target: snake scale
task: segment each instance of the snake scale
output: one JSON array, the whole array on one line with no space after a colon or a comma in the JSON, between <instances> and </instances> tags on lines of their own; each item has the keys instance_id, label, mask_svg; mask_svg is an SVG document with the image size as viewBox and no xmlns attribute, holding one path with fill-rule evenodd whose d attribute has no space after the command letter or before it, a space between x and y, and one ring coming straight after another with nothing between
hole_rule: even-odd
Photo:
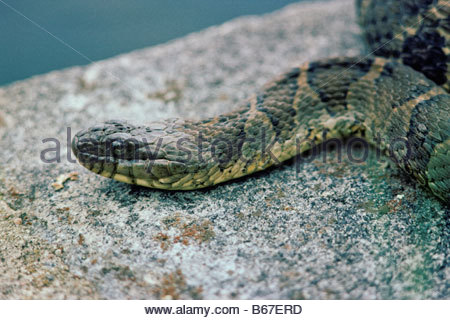
<instances>
[{"instance_id":1,"label":"snake scale","mask_svg":"<svg viewBox=\"0 0 450 320\"><path fill-rule=\"evenodd\" d=\"M450 94L450 73L448 63L450 48L450 1L436 0L357 0L356 5L360 24L364 32L364 36L373 54L368 56L331 58L304 64L289 71L270 82L248 100L240 104L233 112L198 121L171 119L142 126L116 120L103 123L77 133L72 142L72 149L81 164L95 173L124 182L154 188L173 190L191 190L210 186L256 172L293 157L328 139L337 138L341 139L356 135L388 154L402 170L446 203L450 203Z\"/></svg>"}]
</instances>

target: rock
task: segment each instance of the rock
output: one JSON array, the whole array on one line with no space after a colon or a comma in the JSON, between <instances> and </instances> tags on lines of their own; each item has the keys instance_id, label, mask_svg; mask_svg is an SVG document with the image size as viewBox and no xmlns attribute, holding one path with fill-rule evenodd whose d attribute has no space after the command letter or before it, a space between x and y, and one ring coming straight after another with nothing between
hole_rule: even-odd
<instances>
[{"instance_id":1,"label":"rock","mask_svg":"<svg viewBox=\"0 0 450 320\"><path fill-rule=\"evenodd\" d=\"M82 67L76 67L35 77L0 88L0 107L4 121L0 127L0 201L1 233L0 298L84 298L129 299L171 298L296 299L350 298L354 299L449 298L449 212L429 194L404 178L374 149L369 150L366 161L359 163L348 160L348 154L364 156L361 150L344 148L341 160L337 151L322 152L314 159L286 163L275 169L210 189L190 192L166 192L127 185L95 175L73 162L67 136L96 123L110 119L125 119L142 123L171 117L200 118L231 110L235 103L248 96L278 73L309 60L330 56L355 55L364 51L355 18L353 0L336 0L299 3L261 17L243 17L162 45L129 53ZM66 179L58 191L51 186L59 176L65 177L78 171L78 180ZM59 152L44 150L58 147ZM59 163L47 163L58 157Z\"/></svg>"}]
</instances>

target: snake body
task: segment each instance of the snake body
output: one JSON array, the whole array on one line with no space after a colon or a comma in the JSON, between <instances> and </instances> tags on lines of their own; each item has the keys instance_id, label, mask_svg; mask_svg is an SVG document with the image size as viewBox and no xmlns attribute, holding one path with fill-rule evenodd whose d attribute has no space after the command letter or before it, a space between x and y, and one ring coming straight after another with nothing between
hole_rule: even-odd
<instances>
[{"instance_id":1,"label":"snake body","mask_svg":"<svg viewBox=\"0 0 450 320\"><path fill-rule=\"evenodd\" d=\"M358 15L365 37L375 54L367 57L345 57L320 60L299 66L273 80L232 112L199 121L171 119L139 127L124 121L113 120L81 131L73 138L72 148L80 163L91 171L116 180L153 188L172 190L189 190L207 187L256 172L293 157L329 139L341 139L356 135L387 153L401 169L443 201L450 204L450 96L447 91L450 87L450 73L447 69L450 35L450 1L431 0L357 0Z\"/></svg>"}]
</instances>

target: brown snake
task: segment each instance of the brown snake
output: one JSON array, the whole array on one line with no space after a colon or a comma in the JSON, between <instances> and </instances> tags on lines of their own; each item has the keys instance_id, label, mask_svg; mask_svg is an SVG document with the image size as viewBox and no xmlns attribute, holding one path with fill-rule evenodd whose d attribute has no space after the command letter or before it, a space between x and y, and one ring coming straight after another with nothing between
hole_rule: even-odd
<instances>
[{"instance_id":1,"label":"brown snake","mask_svg":"<svg viewBox=\"0 0 450 320\"><path fill-rule=\"evenodd\" d=\"M348 57L328 59L305 64L286 73L264 86L260 91L237 107L235 111L200 121L172 120L151 123L146 126L136 126L123 121L110 121L79 132L73 139L72 148L80 163L91 171L116 180L153 188L173 190L191 190L210 186L259 171L292 157L330 138L345 138L356 134L388 154L402 170L445 202L450 203L450 95L446 92L450 87L450 74L448 67L450 32L450 0L357 0L358 17L366 39L374 54L366 57Z\"/></svg>"}]
</instances>

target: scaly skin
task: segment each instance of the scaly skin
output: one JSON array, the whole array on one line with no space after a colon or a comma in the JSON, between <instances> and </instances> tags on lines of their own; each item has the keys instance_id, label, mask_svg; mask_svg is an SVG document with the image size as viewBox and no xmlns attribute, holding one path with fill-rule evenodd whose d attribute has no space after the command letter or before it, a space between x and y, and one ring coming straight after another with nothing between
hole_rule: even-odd
<instances>
[{"instance_id":1,"label":"scaly skin","mask_svg":"<svg viewBox=\"0 0 450 320\"><path fill-rule=\"evenodd\" d=\"M357 1L362 25L367 27L365 33L370 43L377 45L384 39L386 19L391 19L391 30L405 30L399 42L397 38L377 54L399 58L395 60L375 57L357 57L325 59L295 68L266 85L256 94L230 113L199 121L169 120L138 127L123 121L111 121L79 132L73 139L72 148L80 163L94 172L123 182L167 190L189 190L207 187L256 172L288 159L330 138L345 138L356 134L363 137L367 142L384 151L408 174L443 201L450 203L450 96L444 88L448 86L448 77L442 63L437 63L435 71L430 72L429 64L423 64L424 75L415 70L418 64L404 65L416 50L421 57L439 56L434 41L430 46L431 53L423 55L424 47L413 48L423 36L424 29L429 35L431 23L436 33L442 32L445 26L441 16L449 6L437 7L441 2L432 4L427 0L417 0L411 10L411 1ZM422 25L415 23L426 14L433 15L433 19L423 19ZM392 7L384 9L376 8L381 2ZM374 23L376 15L384 24Z\"/></svg>"}]
</instances>

